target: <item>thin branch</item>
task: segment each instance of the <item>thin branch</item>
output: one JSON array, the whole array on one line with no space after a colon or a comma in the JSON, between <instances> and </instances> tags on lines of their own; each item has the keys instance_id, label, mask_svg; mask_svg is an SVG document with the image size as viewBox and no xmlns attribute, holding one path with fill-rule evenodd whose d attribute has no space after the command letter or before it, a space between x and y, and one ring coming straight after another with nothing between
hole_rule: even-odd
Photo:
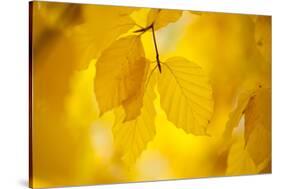
<instances>
[{"instance_id":1,"label":"thin branch","mask_svg":"<svg viewBox=\"0 0 281 189\"><path fill-rule=\"evenodd\" d=\"M158 68L160 73L162 72L160 61L159 56L159 52L158 51L156 39L155 34L154 25L152 25L151 30L152 28L153 40L156 53L156 59Z\"/></svg>"},{"instance_id":2,"label":"thin branch","mask_svg":"<svg viewBox=\"0 0 281 189\"><path fill-rule=\"evenodd\" d=\"M152 28L152 25L150 25L146 27L140 27L140 29L134 31L134 33L141 33L142 34L146 32L147 31Z\"/></svg>"},{"instance_id":3,"label":"thin branch","mask_svg":"<svg viewBox=\"0 0 281 189\"><path fill-rule=\"evenodd\" d=\"M159 70L160 74L162 71L161 64L159 56L159 53L157 45L155 31L154 27L154 23L152 23L152 24L144 28L139 29L134 31L134 33L140 33L140 35L141 35L147 31L151 29L152 31L153 40L155 49L156 57L157 66Z\"/></svg>"}]
</instances>

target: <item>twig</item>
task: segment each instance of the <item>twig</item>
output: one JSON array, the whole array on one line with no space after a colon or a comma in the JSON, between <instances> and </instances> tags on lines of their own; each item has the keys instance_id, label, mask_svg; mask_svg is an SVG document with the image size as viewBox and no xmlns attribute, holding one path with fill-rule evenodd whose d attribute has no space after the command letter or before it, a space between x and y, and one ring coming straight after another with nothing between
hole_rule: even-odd
<instances>
[{"instance_id":1,"label":"twig","mask_svg":"<svg viewBox=\"0 0 281 189\"><path fill-rule=\"evenodd\" d=\"M160 73L162 72L160 61L159 56L159 52L158 51L156 39L155 34L154 25L152 25L151 29L152 27L152 30L153 38L155 50L156 52L156 59L158 68Z\"/></svg>"}]
</instances>

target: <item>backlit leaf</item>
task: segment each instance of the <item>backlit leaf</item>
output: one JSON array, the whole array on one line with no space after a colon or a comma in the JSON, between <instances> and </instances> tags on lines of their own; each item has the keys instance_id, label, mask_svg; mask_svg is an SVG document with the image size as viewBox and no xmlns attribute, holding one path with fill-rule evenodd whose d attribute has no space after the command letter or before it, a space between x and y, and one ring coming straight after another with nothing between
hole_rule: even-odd
<instances>
[{"instance_id":1,"label":"backlit leaf","mask_svg":"<svg viewBox=\"0 0 281 189\"><path fill-rule=\"evenodd\" d=\"M256 88L245 92L240 95L235 109L234 111L230 113L228 123L227 121L226 128L224 133L224 137L226 140L230 139L231 136L234 128L238 127L240 121L242 116L245 112L245 110L248 104L250 99L254 96Z\"/></svg>"},{"instance_id":2,"label":"backlit leaf","mask_svg":"<svg viewBox=\"0 0 281 189\"><path fill-rule=\"evenodd\" d=\"M265 88L260 88L256 93L250 100L247 107L245 111L245 133L244 133L246 144L246 148L250 154L256 165L258 165L263 162L269 160L271 157L271 95L270 90Z\"/></svg>"},{"instance_id":3,"label":"backlit leaf","mask_svg":"<svg viewBox=\"0 0 281 189\"><path fill-rule=\"evenodd\" d=\"M141 58L139 59L140 63L136 65L140 66L139 67L135 69L133 74L137 81L138 80L141 78L141 82L137 89L136 93L123 102L122 104L124 108L126 113L126 116L123 122L135 119L140 113L142 105L143 105L143 98L145 90L145 85L148 72L149 65L149 61L144 58Z\"/></svg>"},{"instance_id":4,"label":"backlit leaf","mask_svg":"<svg viewBox=\"0 0 281 189\"><path fill-rule=\"evenodd\" d=\"M182 15L182 11L178 10L169 10L155 9L151 9L149 13L148 12L148 17L147 24L148 26L152 24L154 24L155 31L166 26L171 23L176 22Z\"/></svg>"},{"instance_id":5,"label":"backlit leaf","mask_svg":"<svg viewBox=\"0 0 281 189\"><path fill-rule=\"evenodd\" d=\"M140 155L147 145L153 138L155 135L155 116L156 114L153 102L156 97L154 90L155 81L152 77L144 93L143 106L141 110L141 114L134 120L125 122L125 124L123 121L125 114L119 111L116 111L116 121L113 128L113 134L115 142L117 149L122 153L122 158L127 165L132 165Z\"/></svg>"},{"instance_id":6,"label":"backlit leaf","mask_svg":"<svg viewBox=\"0 0 281 189\"><path fill-rule=\"evenodd\" d=\"M250 174L254 174L258 173L258 170L255 164L251 158L248 152L244 147L244 145L243 140L238 140L232 145L228 156L227 165L226 175L237 175Z\"/></svg>"},{"instance_id":7,"label":"backlit leaf","mask_svg":"<svg viewBox=\"0 0 281 189\"><path fill-rule=\"evenodd\" d=\"M243 115L245 119L244 128L244 134L245 148L254 162L256 166L260 169L267 167L270 162L271 154L271 94L270 89L266 88L258 88L249 91L240 95L236 108L230 115L230 116L225 133L225 138L230 138L232 133L233 129L238 126L241 119Z\"/></svg>"},{"instance_id":8,"label":"backlit leaf","mask_svg":"<svg viewBox=\"0 0 281 189\"><path fill-rule=\"evenodd\" d=\"M140 90L142 84L143 86L143 80L147 63L147 62L144 58L144 49L139 36L135 35L131 35L120 39L114 42L110 47L103 51L100 57L97 61L96 65L95 90L97 100L100 110L100 115L111 109L117 107L130 98L136 95Z\"/></svg>"},{"instance_id":9,"label":"backlit leaf","mask_svg":"<svg viewBox=\"0 0 281 189\"><path fill-rule=\"evenodd\" d=\"M77 52L80 58L80 62L79 69L86 69L93 58L97 58L103 50L109 46L114 40L122 34L127 32L135 25L134 21L130 17L130 13L134 11L134 8L118 7L107 7L99 6L83 5L82 9L84 17L84 23L76 27L73 32L71 36L76 42Z\"/></svg>"},{"instance_id":10,"label":"backlit leaf","mask_svg":"<svg viewBox=\"0 0 281 189\"><path fill-rule=\"evenodd\" d=\"M162 67L163 71L159 76L158 90L160 94L160 102L163 109L166 113L168 120L174 123L178 127L184 129L186 133L191 133L195 135L207 135L206 131L208 123L211 118L213 110L213 106L212 91L211 87L206 76L198 65L183 58L179 57L175 57L168 59Z\"/></svg>"}]
</instances>

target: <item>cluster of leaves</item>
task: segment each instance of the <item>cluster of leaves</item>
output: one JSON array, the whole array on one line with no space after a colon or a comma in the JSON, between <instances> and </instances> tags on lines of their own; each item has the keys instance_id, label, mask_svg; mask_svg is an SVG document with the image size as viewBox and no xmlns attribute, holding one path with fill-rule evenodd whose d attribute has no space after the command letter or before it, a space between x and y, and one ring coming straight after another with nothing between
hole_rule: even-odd
<instances>
[{"instance_id":1,"label":"cluster of leaves","mask_svg":"<svg viewBox=\"0 0 281 189\"><path fill-rule=\"evenodd\" d=\"M147 16L147 25L143 27L136 24L134 26L140 27L124 37L121 37L111 43L100 55L96 63L96 75L94 83L95 92L101 115L108 111L115 109L116 115L116 121L113 130L114 139L117 147L122 153L123 159L130 164L136 160L147 145L153 138L155 134L155 125L154 121L156 113L154 108L155 90L156 84L160 98L161 108L166 112L167 118L170 121L177 127L183 129L186 133L190 133L196 135L207 135L207 125L209 124L213 110L212 89L208 81L208 77L198 65L181 57L172 57L164 61L160 60L160 56L157 47L156 32L169 24L178 20L182 15L182 11L174 10L167 10L151 9ZM141 37L146 32L151 32L152 37L155 49L155 61L146 59L144 48L142 44Z\"/></svg>"},{"instance_id":2,"label":"cluster of leaves","mask_svg":"<svg viewBox=\"0 0 281 189\"><path fill-rule=\"evenodd\" d=\"M151 9L146 16L146 22L143 27L130 17L131 13L137 10L136 8L94 6L84 6L82 11L80 6L70 5L60 5L54 10L42 5L40 11L34 13L36 18L40 19L40 27L35 27L34 34L34 48L38 57L43 50L39 43L51 44L63 36L69 41L69 47L75 48L72 54L79 57L78 64L72 64L79 69L86 69L91 61L96 58L96 74L94 82L94 89L100 112L100 116L109 111L114 110L116 118L113 130L115 143L123 158L128 164L133 164L156 134L155 123L156 113L154 103L157 91L160 97L160 104L170 122L187 133L195 135L208 135L207 128L213 113L213 106L212 89L204 72L197 64L182 57L171 57L164 61L160 59L161 54L158 50L156 37L158 31L165 28L171 23L178 21L182 15L182 11L176 10L169 10ZM229 118L224 135L225 141L232 139L233 131L244 119L244 142L243 147L253 163L262 170L270 163L271 157L271 106L271 88L263 84L261 87L244 91L237 99L237 104ZM268 30L259 30L269 21L264 17L254 18L257 30L255 34L257 46L263 56L266 63L263 67L268 68L267 64L271 64L271 43ZM150 33L155 49L155 60L150 60L146 57L142 39L143 33ZM237 165L237 160L233 154L238 154L234 144L230 149L228 157L229 165L228 172L238 172L233 166ZM108 15L102 19L93 19L103 14L105 11ZM270 77L270 70L266 70L264 78ZM49 17L50 9L55 13ZM190 12L194 14L203 14L198 12ZM71 39L69 37L68 28L71 33ZM43 23L40 18L45 18Z\"/></svg>"}]
</instances>

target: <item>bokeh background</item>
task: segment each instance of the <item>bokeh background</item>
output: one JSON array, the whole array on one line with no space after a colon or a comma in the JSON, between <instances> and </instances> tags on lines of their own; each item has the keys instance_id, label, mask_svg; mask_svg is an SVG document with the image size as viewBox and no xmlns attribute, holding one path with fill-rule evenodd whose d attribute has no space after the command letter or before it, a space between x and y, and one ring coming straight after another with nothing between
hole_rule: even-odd
<instances>
[{"instance_id":1,"label":"bokeh background","mask_svg":"<svg viewBox=\"0 0 281 189\"><path fill-rule=\"evenodd\" d=\"M30 66L32 71L32 171L31 183L35 187L99 184L156 180L222 176L265 173L271 172L271 158L261 165L256 165L244 148L244 138L243 119L229 140L224 139L224 133L230 113L234 110L239 94L249 88L259 85L271 87L271 17L265 16L184 11L180 19L157 32L157 41L161 58L165 59L172 56L181 56L198 64L207 72L213 89L214 105L214 113L208 129L209 136L195 136L175 127L172 123L167 120L164 112L160 107L160 102L158 93L154 103L157 112L156 121L156 135L134 165L128 166L124 164L115 148L112 130L115 117L113 110L100 117L93 86L95 75L95 63L101 52L118 37L118 33L114 30L123 19L130 17L141 26L145 26L147 14L150 8L138 8L39 2L34 2L29 10L32 21L32 62ZM143 35L142 40L147 58L155 60L155 53L151 35L148 33Z\"/></svg>"}]
</instances>

